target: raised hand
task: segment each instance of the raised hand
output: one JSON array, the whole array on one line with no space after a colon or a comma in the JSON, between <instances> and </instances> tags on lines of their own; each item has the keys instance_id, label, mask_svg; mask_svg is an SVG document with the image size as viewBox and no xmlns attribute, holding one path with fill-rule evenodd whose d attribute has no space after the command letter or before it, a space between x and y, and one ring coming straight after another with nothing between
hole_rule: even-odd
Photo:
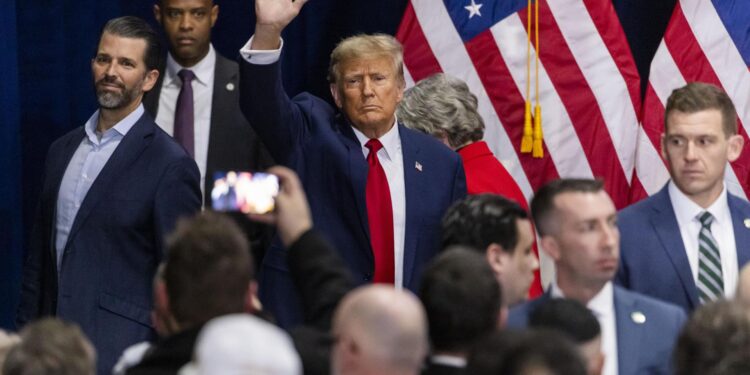
<instances>
[{"instance_id":1,"label":"raised hand","mask_svg":"<svg viewBox=\"0 0 750 375\"><path fill-rule=\"evenodd\" d=\"M297 16L304 5L309 0L255 0L256 23L255 32L251 48L256 50L277 49L280 43L280 36L283 29Z\"/></svg>"}]
</instances>

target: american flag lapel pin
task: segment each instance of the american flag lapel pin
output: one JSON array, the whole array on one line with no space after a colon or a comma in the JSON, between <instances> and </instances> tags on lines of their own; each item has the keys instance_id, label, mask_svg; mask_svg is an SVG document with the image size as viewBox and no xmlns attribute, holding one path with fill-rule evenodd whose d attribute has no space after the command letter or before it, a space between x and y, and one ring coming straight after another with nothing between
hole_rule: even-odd
<instances>
[{"instance_id":1,"label":"american flag lapel pin","mask_svg":"<svg viewBox=\"0 0 750 375\"><path fill-rule=\"evenodd\" d=\"M419 162L415 162L415 168L419 171L421 172L422 170L422 166Z\"/></svg>"}]
</instances>

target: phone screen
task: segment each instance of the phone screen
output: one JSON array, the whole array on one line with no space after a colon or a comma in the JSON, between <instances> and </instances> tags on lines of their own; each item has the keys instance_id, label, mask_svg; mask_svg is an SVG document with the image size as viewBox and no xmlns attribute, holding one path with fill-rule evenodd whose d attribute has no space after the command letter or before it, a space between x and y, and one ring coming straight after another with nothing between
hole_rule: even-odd
<instances>
[{"instance_id":1,"label":"phone screen","mask_svg":"<svg viewBox=\"0 0 750 375\"><path fill-rule=\"evenodd\" d=\"M279 190L279 185L277 176L267 173L242 171L215 172L213 188L211 192L212 206L215 211L239 211L245 213L265 214L273 211L275 207L275 200Z\"/></svg>"}]
</instances>

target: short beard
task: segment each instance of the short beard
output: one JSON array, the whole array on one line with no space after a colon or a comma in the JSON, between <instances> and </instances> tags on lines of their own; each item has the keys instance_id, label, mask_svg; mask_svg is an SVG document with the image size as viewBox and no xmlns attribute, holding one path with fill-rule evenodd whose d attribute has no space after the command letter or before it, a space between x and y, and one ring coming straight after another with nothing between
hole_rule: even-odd
<instances>
[{"instance_id":1,"label":"short beard","mask_svg":"<svg viewBox=\"0 0 750 375\"><path fill-rule=\"evenodd\" d=\"M121 84L122 92L120 93L110 91L100 90L97 85L106 80L106 77L95 84L95 90L98 102L101 108L110 110L123 108L131 104L135 98L141 94L140 86L141 82L135 85L131 90Z\"/></svg>"}]
</instances>

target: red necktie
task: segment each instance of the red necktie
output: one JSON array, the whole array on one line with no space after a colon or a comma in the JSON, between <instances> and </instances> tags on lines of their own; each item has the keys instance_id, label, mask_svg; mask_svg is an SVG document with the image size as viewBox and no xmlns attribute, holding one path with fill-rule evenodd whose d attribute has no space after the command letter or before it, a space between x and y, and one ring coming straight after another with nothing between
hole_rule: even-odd
<instances>
[{"instance_id":1,"label":"red necktie","mask_svg":"<svg viewBox=\"0 0 750 375\"><path fill-rule=\"evenodd\" d=\"M374 283L394 283L394 243L392 206L389 187L386 175L376 154L383 146L378 139L370 139L365 146L370 150L367 159L369 166L366 188L366 199L371 242L375 264Z\"/></svg>"}]
</instances>

